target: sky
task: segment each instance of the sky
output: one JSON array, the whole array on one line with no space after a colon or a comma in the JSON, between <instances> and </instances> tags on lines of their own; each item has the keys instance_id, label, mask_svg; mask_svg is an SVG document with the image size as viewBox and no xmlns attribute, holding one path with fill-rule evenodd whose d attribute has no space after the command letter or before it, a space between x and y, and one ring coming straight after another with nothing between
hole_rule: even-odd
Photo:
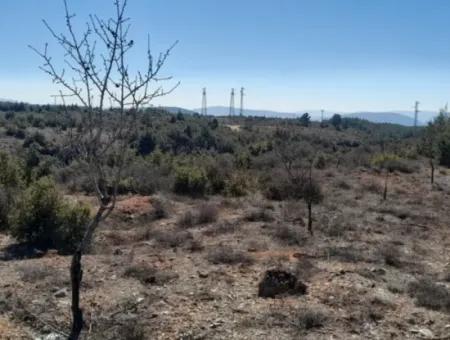
<instances>
[{"instance_id":1,"label":"sky","mask_svg":"<svg viewBox=\"0 0 450 340\"><path fill-rule=\"evenodd\" d=\"M137 68L144 66L147 34L151 36L152 50L156 54L179 40L164 69L164 75L170 75L182 83L177 90L166 97L157 100L152 104L176 106L192 109L201 107L201 89L206 86L208 94L208 105L229 105L230 88L246 87L245 107L249 108L294 112L323 109L329 112L412 110L415 100L420 101L423 110L438 110L450 99L450 27L448 20L450 1L445 0L187 0L129 0L128 11L132 26L130 34L136 43L128 63ZM41 47L48 41L51 55L61 56L41 20L46 19L56 31L64 31L63 2L59 0L0 0L0 98L39 103L53 102L50 96L58 92L50 80L38 67L41 61L27 45ZM81 28L91 12L105 18L113 13L112 0L68 0L69 6L76 15L77 28Z\"/></svg>"}]
</instances>

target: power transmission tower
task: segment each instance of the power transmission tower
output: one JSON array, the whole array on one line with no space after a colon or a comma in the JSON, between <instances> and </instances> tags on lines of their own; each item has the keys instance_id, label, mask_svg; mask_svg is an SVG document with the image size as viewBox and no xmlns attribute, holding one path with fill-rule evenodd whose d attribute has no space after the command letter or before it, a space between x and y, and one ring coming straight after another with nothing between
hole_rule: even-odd
<instances>
[{"instance_id":1,"label":"power transmission tower","mask_svg":"<svg viewBox=\"0 0 450 340\"><path fill-rule=\"evenodd\" d=\"M245 91L244 87L241 87L240 96L240 116L243 116L244 112L244 98L245 94L244 91Z\"/></svg>"},{"instance_id":2,"label":"power transmission tower","mask_svg":"<svg viewBox=\"0 0 450 340\"><path fill-rule=\"evenodd\" d=\"M229 114L230 116L234 116L235 114L235 90L233 87L231 90L230 105L229 110Z\"/></svg>"},{"instance_id":3,"label":"power transmission tower","mask_svg":"<svg viewBox=\"0 0 450 340\"><path fill-rule=\"evenodd\" d=\"M420 104L417 100L415 103L415 108L414 123L414 127L417 127L418 125L418 120L419 108L419 104Z\"/></svg>"},{"instance_id":4,"label":"power transmission tower","mask_svg":"<svg viewBox=\"0 0 450 340\"><path fill-rule=\"evenodd\" d=\"M324 111L322 108L321 113L321 121L323 124L324 118Z\"/></svg>"},{"instance_id":5,"label":"power transmission tower","mask_svg":"<svg viewBox=\"0 0 450 340\"><path fill-rule=\"evenodd\" d=\"M207 95L206 88L203 88L202 97L202 106L201 113L204 117L205 116L207 115Z\"/></svg>"}]
</instances>

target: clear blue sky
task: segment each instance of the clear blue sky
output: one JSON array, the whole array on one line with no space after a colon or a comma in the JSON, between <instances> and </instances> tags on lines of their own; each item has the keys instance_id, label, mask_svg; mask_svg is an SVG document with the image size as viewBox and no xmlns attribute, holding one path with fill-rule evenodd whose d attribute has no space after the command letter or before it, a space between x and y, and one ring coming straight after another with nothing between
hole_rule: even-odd
<instances>
[{"instance_id":1,"label":"clear blue sky","mask_svg":"<svg viewBox=\"0 0 450 340\"><path fill-rule=\"evenodd\" d=\"M150 32L155 52L161 50L176 40L181 40L167 65L166 71L182 83L176 92L154 104L173 105L196 109L201 105L201 88L207 86L209 105L227 105L230 87L247 87L247 107L291 111L322 108L335 111L379 110L410 110L415 100L421 101L423 108L436 110L450 99L450 1L446 0L167 0L129 0L129 15L133 21L132 37L138 42L132 57L133 65L140 65L139 54L145 54L146 33ZM44 17L58 30L63 29L62 0L0 0L0 97L43 103L51 101L49 95L55 92L50 81L38 68L40 61L27 47L28 43L38 46L51 39L40 21ZM77 20L83 23L90 12L104 16L112 12L112 0L69 0L70 7L77 13Z\"/></svg>"}]
</instances>

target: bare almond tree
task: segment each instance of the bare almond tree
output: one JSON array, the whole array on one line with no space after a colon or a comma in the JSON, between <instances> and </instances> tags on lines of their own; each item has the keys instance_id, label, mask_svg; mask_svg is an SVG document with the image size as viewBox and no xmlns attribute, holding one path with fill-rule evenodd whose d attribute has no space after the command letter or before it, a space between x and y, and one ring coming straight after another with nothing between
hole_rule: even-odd
<instances>
[{"instance_id":1,"label":"bare almond tree","mask_svg":"<svg viewBox=\"0 0 450 340\"><path fill-rule=\"evenodd\" d=\"M50 56L48 44L41 50L30 46L43 60L41 68L60 88L60 96L65 106L67 96L82 107L77 113L70 112L77 121L76 128L66 135L78 159L85 165L98 201L98 207L94 216L86 227L83 238L73 255L70 269L72 292L72 326L69 339L79 339L83 326L83 313L80 307L80 286L82 279L82 257L89 247L94 234L100 223L108 217L115 208L118 192L118 187L128 160L130 144L137 131L138 116L144 106L148 105L154 98L166 95L173 91L179 84L174 85L167 91L162 87L161 82L171 80L171 77L160 77L161 71L169 55L176 43L155 59L151 53L148 39L145 71L133 71L127 62L130 51L136 43L129 38L130 20L126 15L127 0L114 0L114 15L105 20L91 14L83 32L76 32L74 21L75 15L69 11L67 0L64 0L66 29L64 33L57 33L44 19L44 24L58 45L64 53L64 57L54 59Z\"/></svg>"},{"instance_id":2,"label":"bare almond tree","mask_svg":"<svg viewBox=\"0 0 450 340\"><path fill-rule=\"evenodd\" d=\"M315 153L301 141L301 137L286 129L277 129L274 136L275 143L274 150L280 164L284 170L291 187L288 196L295 199L303 199L307 205L308 213L308 232L313 236L313 231L312 224L313 220L312 215L312 208L313 204L319 204L323 199L320 185L313 175L313 168L315 161Z\"/></svg>"}]
</instances>

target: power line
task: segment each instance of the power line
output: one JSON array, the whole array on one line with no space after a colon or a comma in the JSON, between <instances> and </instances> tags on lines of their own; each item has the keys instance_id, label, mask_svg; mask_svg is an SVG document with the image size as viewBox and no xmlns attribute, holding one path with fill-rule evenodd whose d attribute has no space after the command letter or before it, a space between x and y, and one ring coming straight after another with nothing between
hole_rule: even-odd
<instances>
[{"instance_id":1,"label":"power line","mask_svg":"<svg viewBox=\"0 0 450 340\"><path fill-rule=\"evenodd\" d=\"M207 114L207 93L206 88L203 88L202 95L202 105L201 114L204 116L208 115Z\"/></svg>"},{"instance_id":2,"label":"power line","mask_svg":"<svg viewBox=\"0 0 450 340\"><path fill-rule=\"evenodd\" d=\"M244 87L241 87L240 96L240 116L243 116L244 112L244 98L245 94L244 91L245 91Z\"/></svg>"},{"instance_id":3,"label":"power line","mask_svg":"<svg viewBox=\"0 0 450 340\"><path fill-rule=\"evenodd\" d=\"M230 116L234 116L235 114L235 90L233 87L231 90L230 103L229 110L229 114Z\"/></svg>"},{"instance_id":4,"label":"power line","mask_svg":"<svg viewBox=\"0 0 450 340\"><path fill-rule=\"evenodd\" d=\"M419 104L420 104L417 100L415 103L415 108L414 123L414 127L417 127L418 125L418 116L420 111L419 110Z\"/></svg>"}]
</instances>

